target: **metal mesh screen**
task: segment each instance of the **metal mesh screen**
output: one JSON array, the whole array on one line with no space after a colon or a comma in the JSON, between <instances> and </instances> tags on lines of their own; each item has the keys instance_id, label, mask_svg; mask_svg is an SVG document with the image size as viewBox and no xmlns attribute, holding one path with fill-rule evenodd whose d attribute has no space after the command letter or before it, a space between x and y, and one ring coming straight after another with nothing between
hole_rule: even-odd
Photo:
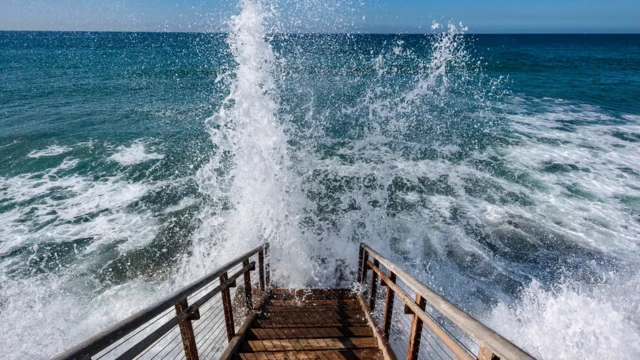
<instances>
[{"instance_id":1,"label":"metal mesh screen","mask_svg":"<svg viewBox=\"0 0 640 360\"><path fill-rule=\"evenodd\" d=\"M73 349L58 358L63 359L75 358L79 354L94 354L91 359L156 359L160 360L183 359L195 348L199 359L217 359L225 350L230 340L245 321L251 310L250 305L255 304L262 296L260 280L260 274L264 274L268 280L268 257L262 262L258 261L261 250L268 256L267 246L263 245L242 257L226 265L220 270L173 295L165 300L118 324L104 333L80 345L79 350ZM225 295L228 290L229 297L225 303ZM107 346L112 338L118 340ZM127 333L122 339L120 333ZM256 266L251 271L253 262ZM232 316L234 321L226 318ZM265 266L260 270L260 264ZM151 315L160 312L157 316Z\"/></svg>"}]
</instances>

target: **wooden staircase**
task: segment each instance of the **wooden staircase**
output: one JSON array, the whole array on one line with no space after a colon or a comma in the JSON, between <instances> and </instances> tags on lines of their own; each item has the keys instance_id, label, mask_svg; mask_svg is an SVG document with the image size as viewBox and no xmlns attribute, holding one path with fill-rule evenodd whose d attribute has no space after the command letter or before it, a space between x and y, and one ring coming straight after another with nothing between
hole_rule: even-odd
<instances>
[{"instance_id":1,"label":"wooden staircase","mask_svg":"<svg viewBox=\"0 0 640 360\"><path fill-rule=\"evenodd\" d=\"M244 333L244 337L239 344L233 358L246 360L269 359L384 359L383 354L378 345L378 341L374 335L374 330L368 322L366 314L355 293L346 289L287 290L281 289L273 289L266 301Z\"/></svg>"},{"instance_id":2,"label":"wooden staircase","mask_svg":"<svg viewBox=\"0 0 640 360\"><path fill-rule=\"evenodd\" d=\"M463 311L364 243L360 245L357 280L365 291L359 295L347 289L284 290L272 288L270 280L269 245L265 243L230 261L211 273L60 354L53 360L86 360L106 357L119 360L183 358L187 360L214 359L374 359L397 360L396 349L406 360L433 359L484 360L535 360L532 356ZM377 319L372 316L371 308L378 308ZM389 339L394 339L395 349L389 345ZM380 296L380 290L386 293L383 302ZM394 304L403 306L400 312Z\"/></svg>"}]
</instances>

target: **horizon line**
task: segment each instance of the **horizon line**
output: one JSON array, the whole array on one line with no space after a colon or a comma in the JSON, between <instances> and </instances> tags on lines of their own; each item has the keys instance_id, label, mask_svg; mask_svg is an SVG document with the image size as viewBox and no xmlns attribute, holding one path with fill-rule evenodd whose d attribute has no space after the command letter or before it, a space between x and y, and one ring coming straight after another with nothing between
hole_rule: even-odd
<instances>
[{"instance_id":1,"label":"horizon line","mask_svg":"<svg viewBox=\"0 0 640 360\"><path fill-rule=\"evenodd\" d=\"M228 31L162 31L146 30L142 31L138 30L6 30L0 29L0 32L6 32L55 33L129 33L152 34L202 34L225 35L229 33ZM490 32L478 31L480 32L468 31L461 35L640 35L640 29L633 32L587 32L572 31L562 32ZM355 31L353 32L285 32L269 33L269 35L433 35L442 33L444 32L433 32L429 33L421 32L365 32Z\"/></svg>"}]
</instances>

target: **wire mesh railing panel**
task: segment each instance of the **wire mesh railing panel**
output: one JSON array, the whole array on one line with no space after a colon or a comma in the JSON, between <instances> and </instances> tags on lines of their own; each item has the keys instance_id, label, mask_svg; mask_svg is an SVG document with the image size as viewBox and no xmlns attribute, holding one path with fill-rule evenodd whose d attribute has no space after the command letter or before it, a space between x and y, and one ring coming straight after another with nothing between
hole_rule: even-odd
<instances>
[{"instance_id":1,"label":"wire mesh railing panel","mask_svg":"<svg viewBox=\"0 0 640 360\"><path fill-rule=\"evenodd\" d=\"M147 360L184 359L216 359L225 349L252 309L252 303L248 299L255 299L255 293L261 286L260 278L268 277L268 268L263 255L268 253L268 245L264 244L223 266L218 270L191 284L155 304L124 320L94 337L58 356L55 360L96 359L142 359Z\"/></svg>"},{"instance_id":2,"label":"wire mesh railing panel","mask_svg":"<svg viewBox=\"0 0 640 360\"><path fill-rule=\"evenodd\" d=\"M159 315L123 338L117 341L103 350L97 353L92 359L97 360L109 360L118 358L132 346L136 344L156 330L163 324L175 315L175 308L170 307Z\"/></svg>"},{"instance_id":3,"label":"wire mesh railing panel","mask_svg":"<svg viewBox=\"0 0 640 360\"><path fill-rule=\"evenodd\" d=\"M162 360L168 358L171 353L177 349L182 350L183 343L181 338L180 329L176 327L171 330L140 354L135 359L152 360ZM183 351L180 352L184 355Z\"/></svg>"},{"instance_id":4,"label":"wire mesh railing panel","mask_svg":"<svg viewBox=\"0 0 640 360\"><path fill-rule=\"evenodd\" d=\"M226 331L224 313L224 308L222 302L222 294L217 294L214 298L210 307L203 315L201 312L201 317L194 329L195 339L198 352L200 358L203 358L203 351L215 344L218 334L224 330L225 338L226 341Z\"/></svg>"},{"instance_id":5,"label":"wire mesh railing panel","mask_svg":"<svg viewBox=\"0 0 640 360\"><path fill-rule=\"evenodd\" d=\"M428 358L449 359L457 359L457 357L447 346L444 342L440 339L429 329L424 329L421 338L421 350L428 355Z\"/></svg>"},{"instance_id":6,"label":"wire mesh railing panel","mask_svg":"<svg viewBox=\"0 0 640 360\"><path fill-rule=\"evenodd\" d=\"M404 304L401 298L396 294L394 294L393 315L391 321L391 327L390 331L389 342L395 353L400 358L406 358L409 351L409 342L411 330L411 325L412 317L404 313Z\"/></svg>"},{"instance_id":7,"label":"wire mesh railing panel","mask_svg":"<svg viewBox=\"0 0 640 360\"><path fill-rule=\"evenodd\" d=\"M368 246L362 243L360 251L358 277L364 290L364 294L372 311L372 316L381 333L388 341L388 345L399 358L412 359L463 359L467 360L481 358L523 359L534 360L531 356L455 306Z\"/></svg>"},{"instance_id":8,"label":"wire mesh railing panel","mask_svg":"<svg viewBox=\"0 0 640 360\"><path fill-rule=\"evenodd\" d=\"M459 325L449 319L434 307L427 303L426 310L427 314L429 314L434 321L471 354L477 354L480 346L476 339L471 336L461 329Z\"/></svg>"}]
</instances>

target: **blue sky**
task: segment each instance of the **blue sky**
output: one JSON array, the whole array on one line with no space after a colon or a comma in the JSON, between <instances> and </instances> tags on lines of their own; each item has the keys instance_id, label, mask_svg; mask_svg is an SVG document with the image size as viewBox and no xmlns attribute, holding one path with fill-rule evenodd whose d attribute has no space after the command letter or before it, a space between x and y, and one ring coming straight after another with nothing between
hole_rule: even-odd
<instances>
[{"instance_id":1,"label":"blue sky","mask_svg":"<svg viewBox=\"0 0 640 360\"><path fill-rule=\"evenodd\" d=\"M398 0L281 0L274 2L279 10L280 30L311 32L409 32L426 33L434 20L445 23L449 21L463 22L471 33L529 33L640 32L640 0L633 0L554 0L483 0L442 0L438 1ZM237 2L233 0L0 0L0 30L101 30L114 31L224 31L226 20L237 11Z\"/></svg>"}]
</instances>

